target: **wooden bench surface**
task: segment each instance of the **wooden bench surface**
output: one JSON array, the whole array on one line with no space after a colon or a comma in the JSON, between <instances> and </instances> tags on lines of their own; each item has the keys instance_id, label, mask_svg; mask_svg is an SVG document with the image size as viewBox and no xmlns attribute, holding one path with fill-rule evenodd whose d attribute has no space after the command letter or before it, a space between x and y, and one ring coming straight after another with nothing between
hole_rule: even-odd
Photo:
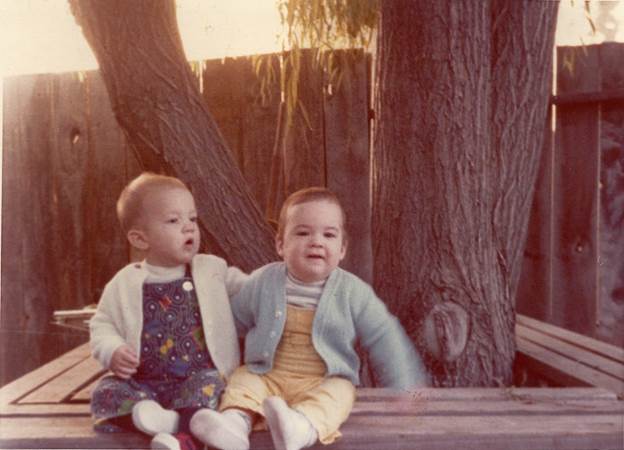
<instances>
[{"instance_id":1,"label":"wooden bench surface","mask_svg":"<svg viewBox=\"0 0 624 450\"><path fill-rule=\"evenodd\" d=\"M518 361L522 366L539 373L543 377L555 385L568 386L591 386L605 388L617 394L620 398L624 400L624 348L614 346L580 334L518 314L516 324L516 340L518 351Z\"/></svg>"},{"instance_id":2,"label":"wooden bench surface","mask_svg":"<svg viewBox=\"0 0 624 450\"><path fill-rule=\"evenodd\" d=\"M357 402L352 414L342 429L344 437L328 448L335 449L417 449L421 450L458 448L465 449L623 449L624 403L613 393L603 388L468 388L436 389L432 388L411 392L402 392L384 389L359 389ZM0 389L0 448L50 449L54 448L107 449L123 448L136 449L149 448L149 439L137 433L96 434L92 429L88 403L90 390L104 373L90 357L87 345L83 345L20 378ZM268 432L252 434L252 449L272 449ZM315 448L327 448L318 444Z\"/></svg>"}]
</instances>

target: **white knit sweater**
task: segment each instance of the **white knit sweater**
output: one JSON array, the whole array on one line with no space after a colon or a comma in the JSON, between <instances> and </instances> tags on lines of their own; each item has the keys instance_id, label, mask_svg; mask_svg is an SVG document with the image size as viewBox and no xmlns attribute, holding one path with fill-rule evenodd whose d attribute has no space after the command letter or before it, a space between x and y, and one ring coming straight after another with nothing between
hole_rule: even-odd
<instances>
[{"instance_id":1,"label":"white knit sweater","mask_svg":"<svg viewBox=\"0 0 624 450\"><path fill-rule=\"evenodd\" d=\"M213 255L199 254L194 257L191 263L191 272L201 313L203 328L206 344L216 368L223 376L228 377L240 363L240 354L238 341L229 301L229 296L236 294L247 280L248 276L237 268L228 266L224 260ZM105 287L95 314L90 322L90 341L93 357L108 369L114 351L121 345L128 344L140 357L140 345L143 322L143 284L149 273L144 262L129 264L118 272Z\"/></svg>"}]
</instances>

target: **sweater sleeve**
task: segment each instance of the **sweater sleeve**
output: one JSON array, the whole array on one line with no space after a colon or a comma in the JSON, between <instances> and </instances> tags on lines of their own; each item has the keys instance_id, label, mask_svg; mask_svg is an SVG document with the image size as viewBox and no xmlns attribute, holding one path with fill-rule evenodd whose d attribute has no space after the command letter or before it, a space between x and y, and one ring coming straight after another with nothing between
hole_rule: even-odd
<instances>
[{"instance_id":1,"label":"sweater sleeve","mask_svg":"<svg viewBox=\"0 0 624 450\"><path fill-rule=\"evenodd\" d=\"M238 293L249 278L249 275L244 272L238 268L233 266L229 266L226 268L225 279L225 284L228 295L230 297Z\"/></svg>"},{"instance_id":2,"label":"sweater sleeve","mask_svg":"<svg viewBox=\"0 0 624 450\"><path fill-rule=\"evenodd\" d=\"M368 285L363 293L365 301L355 319L356 323L356 331L361 342L368 354L378 382L383 387L390 387L404 389L423 387L429 385L429 377L421 357L417 352L411 340L397 318L388 311L385 305L374 293Z\"/></svg>"},{"instance_id":3,"label":"sweater sleeve","mask_svg":"<svg viewBox=\"0 0 624 450\"><path fill-rule=\"evenodd\" d=\"M96 312L89 322L90 336L90 345L93 357L105 368L109 368L111 359L114 352L118 347L126 343L115 324L119 319L119 312L117 309L120 304L119 294L115 278L106 285L97 307Z\"/></svg>"},{"instance_id":4,"label":"sweater sleeve","mask_svg":"<svg viewBox=\"0 0 624 450\"><path fill-rule=\"evenodd\" d=\"M231 307L234 317L237 330L239 336L245 336L247 332L255 325L256 308L255 306L258 300L261 281L260 276L266 266L263 266L247 276L246 280L236 295L231 298Z\"/></svg>"}]
</instances>

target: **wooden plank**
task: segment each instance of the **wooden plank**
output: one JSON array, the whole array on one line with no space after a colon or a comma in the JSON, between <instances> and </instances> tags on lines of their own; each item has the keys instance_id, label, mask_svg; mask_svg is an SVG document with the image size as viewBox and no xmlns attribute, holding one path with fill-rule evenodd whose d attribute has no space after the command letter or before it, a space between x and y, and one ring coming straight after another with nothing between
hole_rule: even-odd
<instances>
[{"instance_id":1,"label":"wooden plank","mask_svg":"<svg viewBox=\"0 0 624 450\"><path fill-rule=\"evenodd\" d=\"M252 57L205 61L202 75L203 96L238 165L262 211L266 213L269 201L271 168L278 121L278 112L281 99L278 77L273 83L266 83L266 96L262 96L261 87L262 79L255 73ZM265 63L272 65L275 75L279 77L279 61L277 55L266 55Z\"/></svg>"},{"instance_id":2,"label":"wooden plank","mask_svg":"<svg viewBox=\"0 0 624 450\"><path fill-rule=\"evenodd\" d=\"M80 402L84 402L88 403L90 400L92 391L96 386L99 381L104 377L110 374L109 372L103 372L99 377L95 379L90 383L75 393L71 397L71 401Z\"/></svg>"},{"instance_id":3,"label":"wooden plank","mask_svg":"<svg viewBox=\"0 0 624 450\"><path fill-rule=\"evenodd\" d=\"M234 57L204 61L204 69L202 73L203 96L210 112L214 118L222 135L240 168L242 165L242 158L240 141L241 129L240 115L243 107L240 89L241 85L240 63Z\"/></svg>"},{"instance_id":4,"label":"wooden plank","mask_svg":"<svg viewBox=\"0 0 624 450\"><path fill-rule=\"evenodd\" d=\"M441 389L433 388L411 393L374 388L358 388L357 393L358 404L367 405L378 403L383 404L405 403L415 402L419 405L422 401L430 404L434 402L454 403L459 404L463 402L482 402L486 403L497 402L520 402L529 404L546 403L564 404L568 403L577 404L582 403L590 405L594 402L603 404L617 399L616 394L606 389L592 388L508 388L503 389L481 388L449 388ZM105 373L68 398L71 402L88 403L90 398L90 394L97 382L107 373Z\"/></svg>"},{"instance_id":5,"label":"wooden plank","mask_svg":"<svg viewBox=\"0 0 624 450\"><path fill-rule=\"evenodd\" d=\"M552 290L552 319L555 324L592 337L595 333L598 286L598 243L597 229L599 197L599 106L595 104L578 105L559 105L556 112L557 126L553 167L553 285L557 288ZM572 47L558 47L557 93L590 92L600 88L600 76L598 52L595 46L587 46L583 53ZM565 66L564 60L575 51L574 71Z\"/></svg>"},{"instance_id":6,"label":"wooden plank","mask_svg":"<svg viewBox=\"0 0 624 450\"><path fill-rule=\"evenodd\" d=\"M549 107L544 132L544 139L529 220L526 243L524 251L522 270L516 294L516 312L529 315L538 319L546 321L551 320L552 304L552 222L553 216L552 193L552 181L554 142L554 135L552 127L552 116L553 108Z\"/></svg>"},{"instance_id":7,"label":"wooden plank","mask_svg":"<svg viewBox=\"0 0 624 450\"><path fill-rule=\"evenodd\" d=\"M17 400L30 392L62 374L81 362L90 357L90 352L88 344L84 344L76 348L25 375L6 385L0 389L0 409L6 405Z\"/></svg>"},{"instance_id":8,"label":"wooden plank","mask_svg":"<svg viewBox=\"0 0 624 450\"><path fill-rule=\"evenodd\" d=\"M574 332L522 315L518 314L516 320L519 325L535 330L558 339L575 345L586 350L618 362L624 364L624 348L618 347Z\"/></svg>"},{"instance_id":9,"label":"wooden plank","mask_svg":"<svg viewBox=\"0 0 624 450\"><path fill-rule=\"evenodd\" d=\"M546 377L565 386L584 385L601 387L610 390L619 395L624 394L624 382L620 379L614 377L607 374L596 371L578 362L556 353L548 348L540 346L532 342L519 337L517 340L518 356L524 365Z\"/></svg>"},{"instance_id":10,"label":"wooden plank","mask_svg":"<svg viewBox=\"0 0 624 450\"><path fill-rule=\"evenodd\" d=\"M426 401L496 401L519 400L530 402L553 401L574 401L587 400L591 401L614 400L618 397L611 391L606 389L591 387L541 388L521 388L515 387L511 388L426 388L410 392L379 388L357 388L357 401L381 401L402 400L409 398Z\"/></svg>"},{"instance_id":11,"label":"wooden plank","mask_svg":"<svg viewBox=\"0 0 624 450\"><path fill-rule=\"evenodd\" d=\"M105 285L119 269L128 263L129 246L126 238L119 225L116 214L116 202L122 190L129 181L140 173L134 153L127 142L124 133L115 119L107 92L99 71L90 71L85 74L84 83L88 98L88 159L84 175L85 188L82 194L81 202L83 211L82 224L85 234L93 238L86 239L81 246L82 258L86 265L80 268L85 278L85 289L82 293L82 297L76 301L76 308L98 302Z\"/></svg>"},{"instance_id":12,"label":"wooden plank","mask_svg":"<svg viewBox=\"0 0 624 450\"><path fill-rule=\"evenodd\" d=\"M46 383L19 400L19 404L38 403L60 403L70 398L74 392L78 392L86 385L91 384L94 380L99 379L104 371L99 363L92 358L87 358L72 367L63 373L63 375L50 380Z\"/></svg>"},{"instance_id":13,"label":"wooden plank","mask_svg":"<svg viewBox=\"0 0 624 450\"><path fill-rule=\"evenodd\" d=\"M526 416L494 416L485 418L456 416L438 417L389 417L385 419L373 416L352 416L342 428L343 437L331 446L336 449L446 449L450 448L475 449L515 449L538 448L561 449L617 449L622 441L621 415L549 416L540 415ZM96 435L90 428L90 418L63 417L53 421L46 419L4 419L0 428L0 445L4 448L148 448L148 441L139 434ZM266 431L252 434L252 449L271 449L269 435ZM312 449L325 448L318 443Z\"/></svg>"},{"instance_id":14,"label":"wooden plank","mask_svg":"<svg viewBox=\"0 0 624 450\"><path fill-rule=\"evenodd\" d=\"M91 417L60 416L53 418L44 417L40 418L21 418L3 417L0 426L0 448L22 449L51 449L55 448L70 449L150 449L149 440L146 436L139 433L97 433L93 431Z\"/></svg>"},{"instance_id":15,"label":"wooden plank","mask_svg":"<svg viewBox=\"0 0 624 450\"><path fill-rule=\"evenodd\" d=\"M61 416L86 416L91 417L90 406L88 402L64 403L27 404L13 404L5 405L0 408L0 423L7 417L19 418L38 417L44 417L53 418Z\"/></svg>"},{"instance_id":16,"label":"wooden plank","mask_svg":"<svg viewBox=\"0 0 624 450\"><path fill-rule=\"evenodd\" d=\"M301 188L312 186L326 186L325 170L326 170L324 146L323 95L323 78L321 70L314 62L314 51L309 49L302 49L300 58L301 62L298 85L298 106L293 117L293 126L289 129L284 129L284 137L282 151L284 156L283 167L285 196ZM281 119L286 120L286 113ZM292 71L287 66L286 71Z\"/></svg>"},{"instance_id":17,"label":"wooden plank","mask_svg":"<svg viewBox=\"0 0 624 450\"><path fill-rule=\"evenodd\" d=\"M624 381L624 364L616 362L580 348L576 346L557 339L520 325L516 325L516 336L527 340L551 350L576 362L581 363L594 370L597 370Z\"/></svg>"},{"instance_id":18,"label":"wooden plank","mask_svg":"<svg viewBox=\"0 0 624 450\"><path fill-rule=\"evenodd\" d=\"M546 449L574 449L621 448L622 436L621 415L597 416L535 416L463 417L457 416L435 417L393 417L381 421L375 416L351 418L343 430L343 439L333 448L342 449L361 448L378 449L447 449L451 448L472 449L499 449L503 448L508 450L533 448Z\"/></svg>"},{"instance_id":19,"label":"wooden plank","mask_svg":"<svg viewBox=\"0 0 624 450\"><path fill-rule=\"evenodd\" d=\"M88 290L87 263L82 246L87 237L83 219L85 210L82 198L83 193L87 188L87 167L89 162L88 115L88 105L86 87L77 73L65 73L53 76L51 94L49 99L52 111L51 130L51 149L48 169L51 183L47 206L50 221L46 225L46 247L48 255L49 300L53 309L70 309L84 306L82 302Z\"/></svg>"},{"instance_id":20,"label":"wooden plank","mask_svg":"<svg viewBox=\"0 0 624 450\"><path fill-rule=\"evenodd\" d=\"M624 101L624 88L617 88L611 89L602 87L604 88L600 91L565 94L552 96L550 102L555 105L564 105L584 103L612 103ZM600 48L601 53L606 46L615 46L619 44L611 42L607 43L603 43ZM603 64L601 67L602 68L611 64ZM617 62L613 66L618 66Z\"/></svg>"},{"instance_id":21,"label":"wooden plank","mask_svg":"<svg viewBox=\"0 0 624 450\"><path fill-rule=\"evenodd\" d=\"M0 382L4 384L41 365L46 359L45 350L50 343L43 344L42 333L48 331L47 279L48 265L46 258L48 233L41 232L50 221L47 214L48 196L51 189L48 158L51 152L50 127L51 115L49 101L51 81L49 76L36 75L6 78L3 85L4 95L3 103L2 200L3 216L12 218L2 221L2 266L1 270L2 310L0 326L2 337L0 368Z\"/></svg>"},{"instance_id":22,"label":"wooden plank","mask_svg":"<svg viewBox=\"0 0 624 450\"><path fill-rule=\"evenodd\" d=\"M467 400L463 401L432 401L417 400L366 402L356 402L352 415L376 415L380 417L393 416L453 416L457 415L466 416L486 416L539 414L550 415L570 415L601 414L624 414L624 402L615 402L611 400L593 401L595 400L547 401L538 402L516 399L518 400L498 401Z\"/></svg>"},{"instance_id":23,"label":"wooden plank","mask_svg":"<svg viewBox=\"0 0 624 450\"><path fill-rule=\"evenodd\" d=\"M340 85L336 79L331 87L331 92L327 89L324 96L325 148L327 186L335 192L341 200L347 217L349 244L345 259L341 262L341 266L366 281L372 284L371 205L371 174L369 144L368 92L369 88L369 66L367 57L363 51L343 52L335 54L336 65L340 73Z\"/></svg>"},{"instance_id":24,"label":"wooden plank","mask_svg":"<svg viewBox=\"0 0 624 450\"><path fill-rule=\"evenodd\" d=\"M270 188L273 159L276 142L276 132L279 121L279 111L281 100L281 95L279 81L279 57L275 55L264 55L265 61L263 67L271 66L276 78L271 83L266 79L262 80L265 71L258 76L254 71L252 58L245 58L245 70L242 70L242 85L240 91L243 96L243 105L241 109L241 122L242 126L240 142L241 162L241 170L265 216L277 220L270 215ZM264 83L265 91L264 96L261 91L261 83Z\"/></svg>"},{"instance_id":25,"label":"wooden plank","mask_svg":"<svg viewBox=\"0 0 624 450\"><path fill-rule=\"evenodd\" d=\"M624 226L624 197L622 169L622 162L624 158L624 144L622 140L622 130L624 126L624 98L618 102L601 104L600 195L599 227L600 245L599 298L597 332L597 337L613 344L624 347L624 284L624 234L622 230ZM601 89L604 93L618 89L624 93L624 43L609 42L600 46Z\"/></svg>"},{"instance_id":26,"label":"wooden plank","mask_svg":"<svg viewBox=\"0 0 624 450\"><path fill-rule=\"evenodd\" d=\"M479 415L484 416L505 414L512 415L535 413L552 415L557 414L571 415L592 413L597 414L624 414L624 401L614 401L615 396L612 392L604 391L609 393L606 399L585 398L581 399L550 398L539 400L521 397L511 400L507 399L493 400L442 400L438 398L431 400L425 400L406 398L385 400L379 397L374 401L357 401L351 415L368 415L375 414L381 417L386 416L416 415L425 416L460 415ZM74 403L76 397L71 397L72 403L44 404L32 404L21 402L3 407L0 413L0 418L8 416L17 417L35 416L40 417L52 417L62 415L75 415L90 416L88 400Z\"/></svg>"}]
</instances>

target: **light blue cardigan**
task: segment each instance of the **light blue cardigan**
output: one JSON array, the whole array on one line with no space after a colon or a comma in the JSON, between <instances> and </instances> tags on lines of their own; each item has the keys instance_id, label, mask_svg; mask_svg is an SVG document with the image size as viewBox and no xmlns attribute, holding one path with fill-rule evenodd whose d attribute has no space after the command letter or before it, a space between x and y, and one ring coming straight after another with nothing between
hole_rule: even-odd
<instances>
[{"instance_id":1,"label":"light blue cardigan","mask_svg":"<svg viewBox=\"0 0 624 450\"><path fill-rule=\"evenodd\" d=\"M426 386L428 382L428 375L421 359L396 317L389 313L385 305L375 294L372 288L356 276L337 267L329 276L318 304L313 323L312 337L313 345L327 366L327 376L340 376L350 380L355 385L359 385L360 360L353 346L357 340L368 353L380 386L405 389ZM257 373L265 373L271 370L276 350L284 329L286 312L285 284L286 280L286 268L283 262L269 264L255 271L248 282L231 301L238 333L245 336L245 363L250 371Z\"/></svg>"}]
</instances>

